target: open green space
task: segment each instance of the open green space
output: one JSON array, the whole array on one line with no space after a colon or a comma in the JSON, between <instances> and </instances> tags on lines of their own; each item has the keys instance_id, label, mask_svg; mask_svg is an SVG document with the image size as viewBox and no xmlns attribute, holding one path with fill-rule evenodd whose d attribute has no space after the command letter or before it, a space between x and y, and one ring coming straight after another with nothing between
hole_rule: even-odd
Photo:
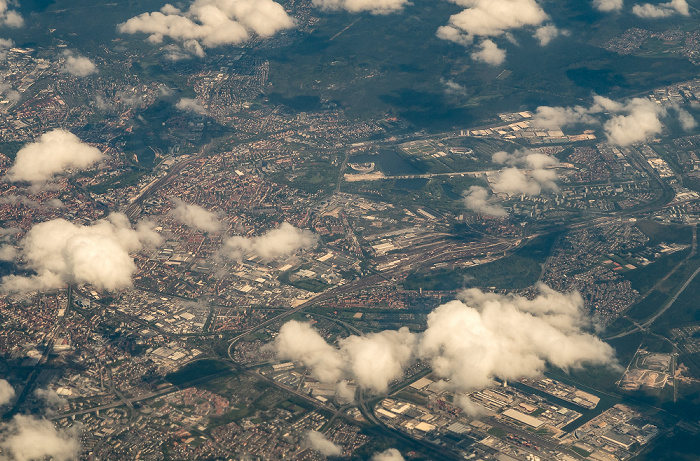
<instances>
[{"instance_id":1,"label":"open green space","mask_svg":"<svg viewBox=\"0 0 700 461\"><path fill-rule=\"evenodd\" d=\"M521 289L534 285L541 275L542 267L550 253L552 246L560 234L553 233L535 238L524 246L511 254L493 262L473 267L451 270L441 270L411 274L404 282L404 289L417 290L421 288L427 290L453 290L468 287L495 287L499 289Z\"/></svg>"},{"instance_id":2,"label":"open green space","mask_svg":"<svg viewBox=\"0 0 700 461\"><path fill-rule=\"evenodd\" d=\"M691 244L693 228L691 226L675 224L664 224L651 220L641 220L636 223L636 227L646 235L649 239L648 246L657 245L662 242L668 243L687 244Z\"/></svg>"},{"instance_id":3,"label":"open green space","mask_svg":"<svg viewBox=\"0 0 700 461\"><path fill-rule=\"evenodd\" d=\"M641 293L645 293L651 289L654 285L664 277L689 254L690 249L679 251L660 257L652 263L646 266L639 266L637 269L625 272L624 277L629 280L633 288L637 290Z\"/></svg>"},{"instance_id":4,"label":"open green space","mask_svg":"<svg viewBox=\"0 0 700 461\"><path fill-rule=\"evenodd\" d=\"M212 359L204 359L189 363L180 369L172 373L168 373L165 377L167 381L174 385L180 386L204 378L216 375L230 369L228 365L218 360Z\"/></svg>"}]
</instances>

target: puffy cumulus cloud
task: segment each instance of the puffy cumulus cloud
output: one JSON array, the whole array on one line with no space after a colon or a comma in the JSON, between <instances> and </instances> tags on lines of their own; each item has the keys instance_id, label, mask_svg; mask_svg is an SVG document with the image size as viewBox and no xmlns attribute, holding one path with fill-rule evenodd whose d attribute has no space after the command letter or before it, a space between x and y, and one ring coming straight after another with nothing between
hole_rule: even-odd
<instances>
[{"instance_id":1,"label":"puffy cumulus cloud","mask_svg":"<svg viewBox=\"0 0 700 461\"><path fill-rule=\"evenodd\" d=\"M468 190L463 192L463 202L466 208L472 211L486 215L496 217L503 217L507 216L507 212L501 205L493 203L489 201L489 193L486 188L479 186L471 186Z\"/></svg>"},{"instance_id":2,"label":"puffy cumulus cloud","mask_svg":"<svg viewBox=\"0 0 700 461\"><path fill-rule=\"evenodd\" d=\"M176 104L176 108L182 111L189 112L194 112L200 114L204 114L207 112L203 105L196 99L192 98L181 98Z\"/></svg>"},{"instance_id":3,"label":"puffy cumulus cloud","mask_svg":"<svg viewBox=\"0 0 700 461\"><path fill-rule=\"evenodd\" d=\"M406 6L410 4L409 0L313 0L313 5L324 10L345 10L352 13L369 12L373 14L388 14L402 10Z\"/></svg>"},{"instance_id":4,"label":"puffy cumulus cloud","mask_svg":"<svg viewBox=\"0 0 700 461\"><path fill-rule=\"evenodd\" d=\"M667 115L667 109L647 98L636 98L622 103L597 95L593 99L593 103L590 107L576 106L572 108L539 106L532 120L533 126L547 128L563 127L569 125L580 123L589 124L602 124L609 143L623 146L649 140L663 131L662 118ZM685 123L693 123L686 116ZM604 117L608 119L603 122Z\"/></svg>"},{"instance_id":5,"label":"puffy cumulus cloud","mask_svg":"<svg viewBox=\"0 0 700 461\"><path fill-rule=\"evenodd\" d=\"M24 20L20 14L14 10L10 9L11 2L6 1L8 0L0 0L0 25L2 25L13 28L21 28L24 24Z\"/></svg>"},{"instance_id":6,"label":"puffy cumulus cloud","mask_svg":"<svg viewBox=\"0 0 700 461\"><path fill-rule=\"evenodd\" d=\"M491 186L492 190L496 193L504 193L509 195L524 194L530 196L538 196L542 192L543 184L539 182L539 178L545 179L547 186L553 186L553 190L557 190L556 185L553 181L556 179L556 173L550 171L548 175L541 175L537 178L533 176L529 176L524 173L515 167L509 167L502 170L496 177Z\"/></svg>"},{"instance_id":7,"label":"puffy cumulus cloud","mask_svg":"<svg viewBox=\"0 0 700 461\"><path fill-rule=\"evenodd\" d=\"M227 240L224 246L223 253L234 259L241 259L246 253L251 253L266 260L271 260L290 255L300 250L313 248L319 243L319 236L307 230L297 228L290 224L285 222L279 228L270 230L264 234L259 236L250 238L239 236L235 236Z\"/></svg>"},{"instance_id":8,"label":"puffy cumulus cloud","mask_svg":"<svg viewBox=\"0 0 700 461\"><path fill-rule=\"evenodd\" d=\"M13 165L8 171L6 178L11 181L25 181L35 183L44 183L52 179L57 175L69 169L83 170L93 165L103 159L102 152L98 149L82 142L77 136L65 130L57 129L41 135L38 141L27 144L18 151Z\"/></svg>"},{"instance_id":9,"label":"puffy cumulus cloud","mask_svg":"<svg viewBox=\"0 0 700 461\"><path fill-rule=\"evenodd\" d=\"M568 35L568 31L563 31L551 24L547 24L536 29L533 35L538 41L541 46L546 46L554 39L561 35Z\"/></svg>"},{"instance_id":10,"label":"puffy cumulus cloud","mask_svg":"<svg viewBox=\"0 0 700 461\"><path fill-rule=\"evenodd\" d=\"M648 3L635 5L632 10L634 14L639 17L652 19L659 18L663 18L679 14L685 16L689 16L689 6L686 0L673 0L669 2L656 5Z\"/></svg>"},{"instance_id":11,"label":"puffy cumulus cloud","mask_svg":"<svg viewBox=\"0 0 700 461\"><path fill-rule=\"evenodd\" d=\"M117 26L121 33L142 33L149 34L148 41L152 43L160 43L165 36L181 43L188 52L200 56L204 55L202 47L212 47L242 43L250 39L253 34L262 37L269 37L280 31L294 27L295 23L294 19L288 15L282 6L272 0L195 0L185 12L167 3L160 11L140 14Z\"/></svg>"},{"instance_id":12,"label":"puffy cumulus cloud","mask_svg":"<svg viewBox=\"0 0 700 461\"><path fill-rule=\"evenodd\" d=\"M134 230L125 214L113 213L106 218L87 226L77 225L63 219L57 219L37 224L29 230L20 243L20 256L28 268L35 271L36 275L26 277L11 275L3 278L0 287L4 292L26 292L58 288L67 283L87 283L99 289L115 290L130 287L132 283L131 276L137 270L130 253L141 250L145 246L151 246L160 243L160 237L147 223L141 222Z\"/></svg>"},{"instance_id":13,"label":"puffy cumulus cloud","mask_svg":"<svg viewBox=\"0 0 700 461\"><path fill-rule=\"evenodd\" d=\"M18 461L26 461L49 458L59 461L68 461L77 459L80 449L79 436L77 428L69 429L57 429L52 422L46 419L38 419L30 416L16 415L6 426L0 448L6 453L10 455L10 459Z\"/></svg>"},{"instance_id":14,"label":"puffy cumulus cloud","mask_svg":"<svg viewBox=\"0 0 700 461\"><path fill-rule=\"evenodd\" d=\"M623 108L621 114L615 115L606 122L605 121L604 127L608 141L613 144L623 146L646 141L663 132L663 125L660 118L666 115L666 110L661 106L646 98L635 98L628 102Z\"/></svg>"},{"instance_id":15,"label":"puffy cumulus cloud","mask_svg":"<svg viewBox=\"0 0 700 461\"><path fill-rule=\"evenodd\" d=\"M497 193L505 193L509 195L518 194L525 194L531 196L539 196L543 189L557 192L559 189L556 183L557 173L548 167L553 167L559 164L556 158L526 149L509 153L501 151L493 154L492 161L496 163L509 166L496 175L491 186L492 190ZM527 174L517 167L528 168Z\"/></svg>"},{"instance_id":16,"label":"puffy cumulus cloud","mask_svg":"<svg viewBox=\"0 0 700 461\"><path fill-rule=\"evenodd\" d=\"M502 64L506 58L506 52L498 47L495 42L489 39L485 39L477 46L477 50L471 53L472 59L492 65L496 66Z\"/></svg>"},{"instance_id":17,"label":"puffy cumulus cloud","mask_svg":"<svg viewBox=\"0 0 700 461\"><path fill-rule=\"evenodd\" d=\"M65 60L63 70L68 74L79 77L85 77L94 74L98 72L97 66L87 57L75 54L67 50L64 55Z\"/></svg>"},{"instance_id":18,"label":"puffy cumulus cloud","mask_svg":"<svg viewBox=\"0 0 700 461\"><path fill-rule=\"evenodd\" d=\"M371 461L404 461L404 458L398 450L394 448L390 448L382 452L376 453L372 456Z\"/></svg>"},{"instance_id":19,"label":"puffy cumulus cloud","mask_svg":"<svg viewBox=\"0 0 700 461\"><path fill-rule=\"evenodd\" d=\"M538 284L539 295L531 299L520 296L489 293L474 289L464 291L458 299L441 305L428 315L427 329L421 334L410 333L406 328L396 331L386 331L364 336L350 336L339 341L337 348L329 345L308 325L293 321L284 325L272 346L281 357L301 361L308 367L315 378L327 382L335 382L343 376L356 379L358 384L379 391L386 388L390 381L399 378L416 357L428 361L436 375L449 380L449 386L461 390L479 389L491 384L495 378L507 380L540 375L548 364L565 369L590 364L604 364L617 366L612 348L588 331L593 328L592 322L584 313L583 298L577 293L559 293L542 284ZM352 346L364 342L372 343L363 345L364 354L354 353ZM372 371L383 376L368 378L368 372ZM396 371L386 372L387 367Z\"/></svg>"},{"instance_id":20,"label":"puffy cumulus cloud","mask_svg":"<svg viewBox=\"0 0 700 461\"><path fill-rule=\"evenodd\" d=\"M452 0L453 2L465 7L463 11L451 16L447 25L439 27L436 34L438 38L454 42L466 46L474 42L475 37L484 37L478 48L472 55L472 59L494 65L499 65L504 62L507 53L498 47L490 37L504 36L511 41L516 41L510 33L513 29L534 28L534 36L542 46L546 45L554 38L565 33L561 31L553 24L546 24L549 17L536 0Z\"/></svg>"},{"instance_id":21,"label":"puffy cumulus cloud","mask_svg":"<svg viewBox=\"0 0 700 461\"><path fill-rule=\"evenodd\" d=\"M0 379L0 406L6 405L11 402L15 395L15 391L13 387L9 383L6 379Z\"/></svg>"},{"instance_id":22,"label":"puffy cumulus cloud","mask_svg":"<svg viewBox=\"0 0 700 461\"><path fill-rule=\"evenodd\" d=\"M437 308L428 317L428 326L418 343L418 355L430 362L435 373L441 377L450 379L450 385L460 389L478 389L491 384L494 378L509 380L530 376L537 376L543 371L547 363L565 369L587 363L614 364L614 355L611 347L583 329L592 325L583 313L583 301L579 293L559 293L540 283L538 296L531 300L521 296L486 293L473 288L462 293L459 300L452 301Z\"/></svg>"},{"instance_id":23,"label":"puffy cumulus cloud","mask_svg":"<svg viewBox=\"0 0 700 461\"><path fill-rule=\"evenodd\" d=\"M346 368L347 375L352 377L362 386L376 392L386 392L390 382L402 377L404 368L411 361L416 337L406 328L402 328L397 331L384 331L377 333L373 333L362 336L350 336L339 341L340 353Z\"/></svg>"},{"instance_id":24,"label":"puffy cumulus cloud","mask_svg":"<svg viewBox=\"0 0 700 461\"><path fill-rule=\"evenodd\" d=\"M492 161L498 164L531 168L532 169L541 169L558 165L559 161L555 157L551 156L527 149L521 149L510 153L503 151L496 152L492 156Z\"/></svg>"},{"instance_id":25,"label":"puffy cumulus cloud","mask_svg":"<svg viewBox=\"0 0 700 461\"><path fill-rule=\"evenodd\" d=\"M197 205L188 204L178 198L173 198L172 200L174 207L169 213L174 219L187 226L196 229L207 232L216 232L220 231L222 226L216 214L205 209Z\"/></svg>"},{"instance_id":26,"label":"puffy cumulus cloud","mask_svg":"<svg viewBox=\"0 0 700 461\"><path fill-rule=\"evenodd\" d=\"M607 12L618 11L622 10L623 6L623 0L593 0L593 7L597 10L603 12Z\"/></svg>"},{"instance_id":27,"label":"puffy cumulus cloud","mask_svg":"<svg viewBox=\"0 0 700 461\"><path fill-rule=\"evenodd\" d=\"M449 25L456 29L469 38L476 36L491 37L503 35L509 30L532 26L539 26L550 18L535 0L454 0L457 4L468 7L464 10L452 16L449 21Z\"/></svg>"},{"instance_id":28,"label":"puffy cumulus cloud","mask_svg":"<svg viewBox=\"0 0 700 461\"><path fill-rule=\"evenodd\" d=\"M313 450L314 450L326 456L340 456L342 453L342 448L327 439L324 434L316 431L308 431L307 438Z\"/></svg>"},{"instance_id":29,"label":"puffy cumulus cloud","mask_svg":"<svg viewBox=\"0 0 700 461\"><path fill-rule=\"evenodd\" d=\"M684 109L677 109L679 122L683 130L688 131L692 130L698 126L697 122L694 118L689 112Z\"/></svg>"},{"instance_id":30,"label":"puffy cumulus cloud","mask_svg":"<svg viewBox=\"0 0 700 461\"><path fill-rule=\"evenodd\" d=\"M283 325L271 347L277 352L278 358L295 360L303 362L311 371L313 377L323 382L335 382L341 379L343 364L339 352L325 341L309 324L295 321L290 321Z\"/></svg>"},{"instance_id":31,"label":"puffy cumulus cloud","mask_svg":"<svg viewBox=\"0 0 700 461\"><path fill-rule=\"evenodd\" d=\"M340 340L338 349L330 345L308 324L294 321L290 321L283 325L272 346L280 359L289 359L303 362L310 370L313 377L321 381L334 383L347 377L354 379L362 386L377 392L385 392L390 382L403 376L403 368L411 360L416 338L406 327L396 331L386 331L360 336L350 336Z\"/></svg>"},{"instance_id":32,"label":"puffy cumulus cloud","mask_svg":"<svg viewBox=\"0 0 700 461\"><path fill-rule=\"evenodd\" d=\"M532 126L549 130L555 130L566 126L583 123L584 124L591 124L596 123L596 119L589 114L589 109L581 106L567 107L538 106L532 120Z\"/></svg>"}]
</instances>

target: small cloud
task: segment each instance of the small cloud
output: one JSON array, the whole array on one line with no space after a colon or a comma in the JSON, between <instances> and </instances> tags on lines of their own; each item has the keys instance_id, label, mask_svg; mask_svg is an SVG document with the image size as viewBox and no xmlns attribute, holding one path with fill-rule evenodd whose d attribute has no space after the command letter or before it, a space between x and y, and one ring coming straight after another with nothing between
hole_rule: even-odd
<instances>
[{"instance_id":1,"label":"small cloud","mask_svg":"<svg viewBox=\"0 0 700 461\"><path fill-rule=\"evenodd\" d=\"M297 251L305 249L310 249L316 246L319 241L319 236L310 231L297 228L290 224L285 222L279 228L270 230L264 234L259 236L250 238L241 236L234 236L227 240L222 251L232 259L241 259L246 253L251 253L266 260L272 260L281 257L289 256Z\"/></svg>"},{"instance_id":2,"label":"small cloud","mask_svg":"<svg viewBox=\"0 0 700 461\"><path fill-rule=\"evenodd\" d=\"M640 17L649 19L664 18L679 14L685 16L689 16L689 6L685 0L673 0L669 2L655 5L648 3L635 5L632 10L634 14Z\"/></svg>"},{"instance_id":3,"label":"small cloud","mask_svg":"<svg viewBox=\"0 0 700 461\"><path fill-rule=\"evenodd\" d=\"M477 46L479 50L472 52L471 56L474 60L486 63L495 66L500 65L506 60L506 52L498 47L495 42L489 39L485 39Z\"/></svg>"},{"instance_id":4,"label":"small cloud","mask_svg":"<svg viewBox=\"0 0 700 461\"><path fill-rule=\"evenodd\" d=\"M307 439L311 445L312 449L326 456L338 456L342 455L342 448L327 439L324 434L316 431L309 431L307 435Z\"/></svg>"},{"instance_id":5,"label":"small cloud","mask_svg":"<svg viewBox=\"0 0 700 461\"><path fill-rule=\"evenodd\" d=\"M216 214L209 211L197 205L188 204L177 198L170 199L175 206L168 214L178 221L191 228L197 229L206 232L217 232L221 230L221 224Z\"/></svg>"},{"instance_id":6,"label":"small cloud","mask_svg":"<svg viewBox=\"0 0 700 461\"><path fill-rule=\"evenodd\" d=\"M188 112L192 112L200 114L206 114L207 110L197 99L189 98L181 98L176 104L176 108L182 111Z\"/></svg>"},{"instance_id":7,"label":"small cloud","mask_svg":"<svg viewBox=\"0 0 700 461\"><path fill-rule=\"evenodd\" d=\"M479 186L471 186L468 190L463 193L463 203L467 209L490 216L499 217L503 217L507 216L507 212L501 205L493 203L489 201L489 193L486 188Z\"/></svg>"},{"instance_id":8,"label":"small cloud","mask_svg":"<svg viewBox=\"0 0 700 461\"><path fill-rule=\"evenodd\" d=\"M94 74L98 72L96 65L87 57L75 54L67 50L64 54L65 61L64 64L64 72L77 77L85 77Z\"/></svg>"},{"instance_id":9,"label":"small cloud","mask_svg":"<svg viewBox=\"0 0 700 461\"><path fill-rule=\"evenodd\" d=\"M441 81L444 86L445 90L445 94L452 96L463 96L467 95L467 89L463 86L457 83L452 80L446 80L442 79Z\"/></svg>"},{"instance_id":10,"label":"small cloud","mask_svg":"<svg viewBox=\"0 0 700 461\"><path fill-rule=\"evenodd\" d=\"M565 31L562 31L552 24L548 24L540 27L535 30L534 36L539 42L540 46L545 46L549 44L552 40L561 35L565 35L569 34Z\"/></svg>"},{"instance_id":11,"label":"small cloud","mask_svg":"<svg viewBox=\"0 0 700 461\"><path fill-rule=\"evenodd\" d=\"M371 461L404 461L404 458L398 450L394 448L390 448L382 452L376 453L372 456Z\"/></svg>"},{"instance_id":12,"label":"small cloud","mask_svg":"<svg viewBox=\"0 0 700 461\"><path fill-rule=\"evenodd\" d=\"M383 15L401 11L405 6L410 5L409 0L313 0L312 4L320 9L333 11L336 10L344 10L353 13L369 12L376 15Z\"/></svg>"},{"instance_id":13,"label":"small cloud","mask_svg":"<svg viewBox=\"0 0 700 461\"><path fill-rule=\"evenodd\" d=\"M687 110L683 109L677 109L678 115L678 119L680 123L682 128L686 131L690 131L697 127L698 123L694 118Z\"/></svg>"},{"instance_id":14,"label":"small cloud","mask_svg":"<svg viewBox=\"0 0 700 461\"><path fill-rule=\"evenodd\" d=\"M603 12L609 12L618 11L622 10L623 6L623 0L593 0L593 7L597 10Z\"/></svg>"},{"instance_id":15,"label":"small cloud","mask_svg":"<svg viewBox=\"0 0 700 461\"><path fill-rule=\"evenodd\" d=\"M83 170L93 165L103 159L102 152L98 149L82 142L78 137L68 131L57 129L42 135L38 141L27 144L18 151L13 165L8 171L6 178L11 182L22 181L37 183L44 183L51 180L56 176L70 169Z\"/></svg>"},{"instance_id":16,"label":"small cloud","mask_svg":"<svg viewBox=\"0 0 700 461\"><path fill-rule=\"evenodd\" d=\"M11 3L6 0L0 0L0 24L12 28L21 28L24 24L24 20L20 14L14 10L8 9Z\"/></svg>"}]
</instances>

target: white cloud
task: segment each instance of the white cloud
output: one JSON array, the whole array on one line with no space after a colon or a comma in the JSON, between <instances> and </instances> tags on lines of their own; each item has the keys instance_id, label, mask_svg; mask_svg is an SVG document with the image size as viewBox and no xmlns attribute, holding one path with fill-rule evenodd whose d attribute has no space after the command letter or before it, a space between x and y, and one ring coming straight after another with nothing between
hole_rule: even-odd
<instances>
[{"instance_id":1,"label":"white cloud","mask_svg":"<svg viewBox=\"0 0 700 461\"><path fill-rule=\"evenodd\" d=\"M181 200L175 198L171 199L175 207L168 213L175 219L186 226L207 232L218 232L221 228L221 224L216 214L205 209L197 205L188 204Z\"/></svg>"},{"instance_id":2,"label":"white cloud","mask_svg":"<svg viewBox=\"0 0 700 461\"><path fill-rule=\"evenodd\" d=\"M495 42L489 39L485 39L477 46L478 50L471 53L472 59L492 65L496 66L502 64L505 60L506 56L506 52L498 47Z\"/></svg>"},{"instance_id":3,"label":"white cloud","mask_svg":"<svg viewBox=\"0 0 700 461\"><path fill-rule=\"evenodd\" d=\"M544 190L556 191L560 190L556 184L557 175L555 171L547 168L555 166L559 164L558 160L554 157L524 149L512 153L502 152L496 152L492 157L493 162L509 166L496 175L491 187L495 193L518 194L525 194L531 196L538 196ZM518 167L528 168L528 174L522 171Z\"/></svg>"},{"instance_id":4,"label":"white cloud","mask_svg":"<svg viewBox=\"0 0 700 461\"><path fill-rule=\"evenodd\" d=\"M101 150L83 143L78 137L67 131L56 129L41 136L38 141L27 144L18 151L14 164L9 170L6 177L11 181L25 181L35 183L43 183L50 180L69 169L83 170L100 161L103 157Z\"/></svg>"},{"instance_id":5,"label":"white cloud","mask_svg":"<svg viewBox=\"0 0 700 461\"><path fill-rule=\"evenodd\" d=\"M176 108L182 111L186 111L193 112L200 114L204 114L208 111L204 107L197 99L189 98L181 98L176 104Z\"/></svg>"},{"instance_id":6,"label":"white cloud","mask_svg":"<svg viewBox=\"0 0 700 461\"><path fill-rule=\"evenodd\" d=\"M67 50L64 55L65 59L64 68L64 72L77 77L85 77L94 74L98 72L96 65L87 57L75 54Z\"/></svg>"},{"instance_id":7,"label":"white cloud","mask_svg":"<svg viewBox=\"0 0 700 461\"><path fill-rule=\"evenodd\" d=\"M13 387L9 383L6 379L0 379L0 407L7 404L11 402L15 395L15 391Z\"/></svg>"},{"instance_id":8,"label":"white cloud","mask_svg":"<svg viewBox=\"0 0 700 461\"><path fill-rule=\"evenodd\" d=\"M690 131L697 127L697 122L694 118L689 112L684 109L677 109L678 115L678 119L680 123L682 128L686 131Z\"/></svg>"},{"instance_id":9,"label":"white cloud","mask_svg":"<svg viewBox=\"0 0 700 461\"><path fill-rule=\"evenodd\" d=\"M591 124L599 124L603 115L608 117L603 126L608 142L612 144L624 146L649 140L663 132L663 125L661 119L667 115L667 109L647 98L636 98L623 103L617 102L601 96L596 96L591 107L576 106L572 108L539 106L532 121L533 126L552 129L578 123ZM691 120L684 116L680 116L688 123L692 124Z\"/></svg>"},{"instance_id":10,"label":"white cloud","mask_svg":"<svg viewBox=\"0 0 700 461\"><path fill-rule=\"evenodd\" d=\"M466 208L472 211L495 217L502 217L507 216L506 210L500 205L489 202L489 193L486 188L479 186L471 186L468 190L463 192L463 202Z\"/></svg>"},{"instance_id":11,"label":"white cloud","mask_svg":"<svg viewBox=\"0 0 700 461\"><path fill-rule=\"evenodd\" d=\"M283 325L272 346L279 358L301 361L310 369L312 376L321 381L334 383L346 377L354 379L359 385L376 392L385 392L390 382L403 377L403 368L411 361L415 339L406 327L396 331L387 330L362 336L351 336L340 340L338 349L328 345L322 337L306 323L291 321Z\"/></svg>"},{"instance_id":12,"label":"white cloud","mask_svg":"<svg viewBox=\"0 0 700 461\"><path fill-rule=\"evenodd\" d=\"M404 461L404 458L398 450L394 448L390 448L382 452L374 454L371 459L371 461Z\"/></svg>"},{"instance_id":13,"label":"white cloud","mask_svg":"<svg viewBox=\"0 0 700 461\"><path fill-rule=\"evenodd\" d=\"M27 267L35 271L36 275L25 277L11 275L3 278L0 286L4 292L26 292L59 288L67 283L87 283L99 289L116 290L132 286L131 275L137 270L130 253L138 251L144 247L159 243L161 237L151 229L148 224L142 222L133 230L125 214L113 213L105 219L97 221L89 226L76 225L63 219L57 219L37 224L26 234L19 244L21 257Z\"/></svg>"},{"instance_id":14,"label":"white cloud","mask_svg":"<svg viewBox=\"0 0 700 461\"><path fill-rule=\"evenodd\" d=\"M327 439L326 438L323 433L318 432L313 430L308 432L307 437L311 445L312 449L326 456L340 456L342 453L342 448Z\"/></svg>"},{"instance_id":15,"label":"white cloud","mask_svg":"<svg viewBox=\"0 0 700 461\"><path fill-rule=\"evenodd\" d=\"M291 321L284 324L274 342L273 347L280 359L289 359L301 361L310 369L313 377L323 382L335 382L341 379L342 375L343 362L339 352L325 341L309 324L295 321Z\"/></svg>"},{"instance_id":16,"label":"white cloud","mask_svg":"<svg viewBox=\"0 0 700 461\"><path fill-rule=\"evenodd\" d=\"M463 394L457 394L456 398L454 403L466 413L471 416L476 417L486 414L487 412L486 408L472 401L467 395Z\"/></svg>"},{"instance_id":17,"label":"white cloud","mask_svg":"<svg viewBox=\"0 0 700 461\"><path fill-rule=\"evenodd\" d=\"M515 167L510 167L502 170L497 176L495 182L491 185L492 189L495 193L504 193L509 195L524 194L530 196L538 196L542 190L542 185L535 177L527 175ZM554 176L551 180L556 179L556 175L553 171Z\"/></svg>"},{"instance_id":18,"label":"white cloud","mask_svg":"<svg viewBox=\"0 0 700 461\"><path fill-rule=\"evenodd\" d=\"M352 13L369 12L373 14L388 14L402 10L405 6L410 5L409 0L313 0L313 6L326 10L345 10Z\"/></svg>"},{"instance_id":19,"label":"white cloud","mask_svg":"<svg viewBox=\"0 0 700 461\"><path fill-rule=\"evenodd\" d=\"M27 461L41 459L48 457L57 461L68 461L77 459L80 448L77 429L57 429L51 421L44 419L38 419L31 416L15 415L11 422L6 425L0 446L3 452L11 454L10 459L18 461Z\"/></svg>"},{"instance_id":20,"label":"white cloud","mask_svg":"<svg viewBox=\"0 0 700 461\"><path fill-rule=\"evenodd\" d=\"M575 367L585 363L613 364L613 351L606 343L581 329L590 326L590 320L583 315L583 300L578 293L559 293L539 284L540 295L531 300L521 296L486 293L476 289L467 290L460 295L461 300L452 301L437 308L428 317L428 327L419 341L418 355L431 363L434 372L439 376L450 379L450 384L458 389L479 389L491 384L494 378L510 380L528 376L537 376L544 370L547 363L563 368Z\"/></svg>"},{"instance_id":21,"label":"white cloud","mask_svg":"<svg viewBox=\"0 0 700 461\"><path fill-rule=\"evenodd\" d=\"M589 110L582 106L564 107L538 106L532 120L532 126L549 130L555 130L565 126L583 123L588 124L596 123L596 119L589 114Z\"/></svg>"},{"instance_id":22,"label":"white cloud","mask_svg":"<svg viewBox=\"0 0 700 461\"><path fill-rule=\"evenodd\" d=\"M593 6L596 10L604 12L620 11L623 7L623 0L593 0Z\"/></svg>"},{"instance_id":23,"label":"white cloud","mask_svg":"<svg viewBox=\"0 0 700 461\"><path fill-rule=\"evenodd\" d=\"M545 46L551 42L554 39L561 35L567 35L569 32L562 31L552 24L547 24L536 29L533 35L539 42L541 46Z\"/></svg>"},{"instance_id":24,"label":"white cloud","mask_svg":"<svg viewBox=\"0 0 700 461\"><path fill-rule=\"evenodd\" d=\"M558 165L559 161L555 157L551 156L527 149L519 149L512 153L508 153L504 151L495 152L492 156L492 160L494 163L520 167L525 167L533 169L541 169Z\"/></svg>"},{"instance_id":25,"label":"white cloud","mask_svg":"<svg viewBox=\"0 0 700 461\"><path fill-rule=\"evenodd\" d=\"M167 3L160 11L140 14L117 26L120 33L144 33L149 34L148 42L160 44L165 36L181 43L194 54L203 55L202 47L212 47L242 43L250 39L253 34L262 37L269 37L282 30L294 27L296 21L289 16L281 5L271 0L195 0L185 12Z\"/></svg>"},{"instance_id":26,"label":"white cloud","mask_svg":"<svg viewBox=\"0 0 700 461\"><path fill-rule=\"evenodd\" d=\"M233 259L240 259L247 253L252 253L266 260L270 260L290 255L300 250L313 248L319 243L319 237L315 234L307 230L299 229L290 224L285 222L279 228L270 230L264 234L259 236L250 238L241 236L235 236L227 240L223 249L224 253Z\"/></svg>"},{"instance_id":27,"label":"white cloud","mask_svg":"<svg viewBox=\"0 0 700 461\"><path fill-rule=\"evenodd\" d=\"M452 16L448 23L470 37L478 36L491 37L503 35L509 30L532 26L538 26L550 18L535 0L455 0L459 5L468 6L465 10Z\"/></svg>"},{"instance_id":28,"label":"white cloud","mask_svg":"<svg viewBox=\"0 0 700 461\"><path fill-rule=\"evenodd\" d=\"M663 18L679 14L685 16L689 16L689 6L685 0L672 0L672 1L655 5L648 3L642 4L638 4L633 7L633 14L643 18L655 19L656 18Z\"/></svg>"},{"instance_id":29,"label":"white cloud","mask_svg":"<svg viewBox=\"0 0 700 461\"><path fill-rule=\"evenodd\" d=\"M14 10L9 9L9 5L7 0L0 0L0 25L2 25L13 28L19 28L24 25L24 21L21 15Z\"/></svg>"},{"instance_id":30,"label":"white cloud","mask_svg":"<svg viewBox=\"0 0 700 461\"><path fill-rule=\"evenodd\" d=\"M467 93L467 89L463 86L457 83L452 80L446 80L442 79L441 82L445 88L445 93L450 96L465 96Z\"/></svg>"},{"instance_id":31,"label":"white cloud","mask_svg":"<svg viewBox=\"0 0 700 461\"><path fill-rule=\"evenodd\" d=\"M593 325L590 319L585 316L583 300L578 293L559 293L542 284L538 284L539 294L531 300L521 296L489 293L474 289L464 291L458 299L441 305L428 315L428 328L421 334L410 333L405 327L398 331L386 331L360 337L353 336L340 340L337 348L329 345L308 325L293 321L285 323L272 346L282 358L303 361L316 379L332 383L343 377L356 379L358 384L381 392L392 379L397 379L413 361L405 357L416 357L428 361L437 375L450 380L450 386L460 390L470 390L482 388L492 383L495 378L509 380L540 375L548 364L567 369L588 363L616 365L612 348L589 332ZM363 345L364 354L354 353L352 346L365 341L372 345ZM369 371L383 376L368 378ZM387 367L397 371L386 372Z\"/></svg>"},{"instance_id":32,"label":"white cloud","mask_svg":"<svg viewBox=\"0 0 700 461\"><path fill-rule=\"evenodd\" d=\"M646 98L635 98L628 102L623 109L625 113L613 116L604 125L605 130L608 141L613 144L623 146L646 141L663 132L663 125L660 118L666 115L666 110L661 106Z\"/></svg>"}]
</instances>

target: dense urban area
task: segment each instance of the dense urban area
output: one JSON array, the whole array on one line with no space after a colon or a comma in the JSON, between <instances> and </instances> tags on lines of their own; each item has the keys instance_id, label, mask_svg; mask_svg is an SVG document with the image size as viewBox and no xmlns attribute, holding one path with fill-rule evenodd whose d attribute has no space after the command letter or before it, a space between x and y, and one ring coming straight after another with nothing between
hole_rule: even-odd
<instances>
[{"instance_id":1,"label":"dense urban area","mask_svg":"<svg viewBox=\"0 0 700 461\"><path fill-rule=\"evenodd\" d=\"M119 26L121 33L83 57L63 35L50 35L49 42L0 40L0 291L0 460L358 459L379 461L461 459L491 461L695 459L700 425L700 316L696 301L700 288L697 225L700 221L700 132L695 121L700 103L700 79L684 74L618 99L593 94L568 107L516 104L507 110L486 107L473 121L429 129L393 108L362 117L328 94L348 90L320 75L307 83L321 97L283 97L278 54L314 33L332 13L318 9L319 1L287 0L280 9L294 21L277 33L256 32L219 50L204 39L179 42L174 31L152 33L147 43L128 28L137 17ZM631 26L595 44L597 49L623 59L665 53L696 67L700 44L696 29ZM383 68L367 62L345 75L348 87L382 76ZM0 0L0 22L8 28L54 10L17 16L13 5ZM468 97L464 85L441 79L447 99ZM370 9L348 19L328 42L377 12ZM199 14L167 5L157 15L190 19ZM513 77L506 62L489 80L495 87ZM686 454L661 456L672 445Z\"/></svg>"}]
</instances>

